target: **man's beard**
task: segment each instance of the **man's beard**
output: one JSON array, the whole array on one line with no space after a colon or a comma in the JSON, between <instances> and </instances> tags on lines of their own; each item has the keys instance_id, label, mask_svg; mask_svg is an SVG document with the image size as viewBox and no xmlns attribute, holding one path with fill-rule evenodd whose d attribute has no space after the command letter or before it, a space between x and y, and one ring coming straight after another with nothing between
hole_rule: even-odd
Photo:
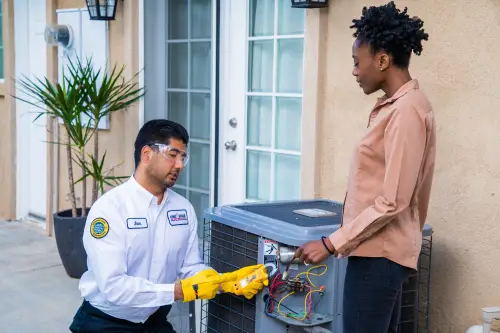
<instances>
[{"instance_id":1,"label":"man's beard","mask_svg":"<svg viewBox=\"0 0 500 333\"><path fill-rule=\"evenodd\" d=\"M175 185L175 181L169 181L166 177L163 182L165 188L170 188L174 186Z\"/></svg>"},{"instance_id":2,"label":"man's beard","mask_svg":"<svg viewBox=\"0 0 500 333\"><path fill-rule=\"evenodd\" d=\"M177 181L180 174L180 170L174 170L173 173L177 173L177 177L173 180L168 180L170 179L168 178L173 176L169 173L164 179L164 182L163 182L166 188L170 188L174 186L176 182Z\"/></svg>"}]
</instances>

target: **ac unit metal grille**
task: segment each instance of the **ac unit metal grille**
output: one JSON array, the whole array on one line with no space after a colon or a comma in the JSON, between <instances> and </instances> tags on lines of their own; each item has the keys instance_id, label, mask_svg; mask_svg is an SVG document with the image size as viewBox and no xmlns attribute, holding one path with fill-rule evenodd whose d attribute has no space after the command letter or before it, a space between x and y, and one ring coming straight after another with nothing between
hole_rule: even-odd
<instances>
[{"instance_id":1,"label":"ac unit metal grille","mask_svg":"<svg viewBox=\"0 0 500 333\"><path fill-rule=\"evenodd\" d=\"M401 309L401 314L398 333L427 333L429 330L429 314L430 292L431 263L432 247L432 236L422 238L422 246L418 264L418 271L410 276L407 282L403 285L403 289Z\"/></svg>"},{"instance_id":2,"label":"ac unit metal grille","mask_svg":"<svg viewBox=\"0 0 500 333\"><path fill-rule=\"evenodd\" d=\"M206 263L220 273L232 271L247 266L257 264L258 256L258 236L250 233L215 222L205 220L203 234L203 258ZM256 315L255 298L248 300L242 296L240 297L229 294L221 294L209 301L204 301L201 308L202 318L201 322L202 328L201 332L234 333L255 333L255 319Z\"/></svg>"}]
</instances>

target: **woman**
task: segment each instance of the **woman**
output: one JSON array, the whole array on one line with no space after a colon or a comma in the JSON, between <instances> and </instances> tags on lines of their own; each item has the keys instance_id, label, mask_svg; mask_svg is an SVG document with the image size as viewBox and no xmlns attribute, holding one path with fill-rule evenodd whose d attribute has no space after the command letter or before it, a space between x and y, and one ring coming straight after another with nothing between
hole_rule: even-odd
<instances>
[{"instance_id":1,"label":"woman","mask_svg":"<svg viewBox=\"0 0 500 333\"><path fill-rule=\"evenodd\" d=\"M406 7L402 12L396 8L394 1L382 6L363 8L361 19L352 20L355 40L352 49L354 63L353 74L366 95L382 90L386 94L379 98L370 114L368 128L356 147L352 161L341 228L329 236L303 245L297 252L306 263L319 263L330 255L349 257L345 281L343 305L344 332L360 332L379 333L396 332L400 314L400 305L402 285L412 271L417 269L417 263L421 247L422 231L427 215L435 158L435 121L431 105L419 87L418 81L411 77L408 69L411 53L421 54L423 40L428 40L428 35L422 28L424 22L415 17L409 18Z\"/></svg>"}]
</instances>

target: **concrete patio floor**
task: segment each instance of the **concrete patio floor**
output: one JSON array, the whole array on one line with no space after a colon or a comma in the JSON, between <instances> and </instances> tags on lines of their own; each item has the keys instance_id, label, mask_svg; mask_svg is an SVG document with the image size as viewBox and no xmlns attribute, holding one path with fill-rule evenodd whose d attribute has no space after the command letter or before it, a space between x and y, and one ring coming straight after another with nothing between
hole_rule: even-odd
<instances>
[{"instance_id":1,"label":"concrete patio floor","mask_svg":"<svg viewBox=\"0 0 500 333\"><path fill-rule=\"evenodd\" d=\"M56 333L69 332L68 328L74 314L81 303L81 299L78 288L78 280L69 278L62 265L57 250L55 240L46 236L41 228L28 222L10 222L0 221L0 300L0 333Z\"/></svg>"}]
</instances>

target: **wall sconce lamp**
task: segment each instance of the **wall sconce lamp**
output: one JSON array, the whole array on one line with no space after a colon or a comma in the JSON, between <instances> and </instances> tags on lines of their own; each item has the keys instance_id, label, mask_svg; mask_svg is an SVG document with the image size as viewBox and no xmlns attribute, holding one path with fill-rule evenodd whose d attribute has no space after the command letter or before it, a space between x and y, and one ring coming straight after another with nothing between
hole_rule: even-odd
<instances>
[{"instance_id":1,"label":"wall sconce lamp","mask_svg":"<svg viewBox=\"0 0 500 333\"><path fill-rule=\"evenodd\" d=\"M291 6L294 8L323 8L328 7L328 0L291 0Z\"/></svg>"},{"instance_id":2,"label":"wall sconce lamp","mask_svg":"<svg viewBox=\"0 0 500 333\"><path fill-rule=\"evenodd\" d=\"M86 2L90 18L90 20L109 21L114 20L115 18L116 11L118 0L86 0Z\"/></svg>"}]
</instances>

